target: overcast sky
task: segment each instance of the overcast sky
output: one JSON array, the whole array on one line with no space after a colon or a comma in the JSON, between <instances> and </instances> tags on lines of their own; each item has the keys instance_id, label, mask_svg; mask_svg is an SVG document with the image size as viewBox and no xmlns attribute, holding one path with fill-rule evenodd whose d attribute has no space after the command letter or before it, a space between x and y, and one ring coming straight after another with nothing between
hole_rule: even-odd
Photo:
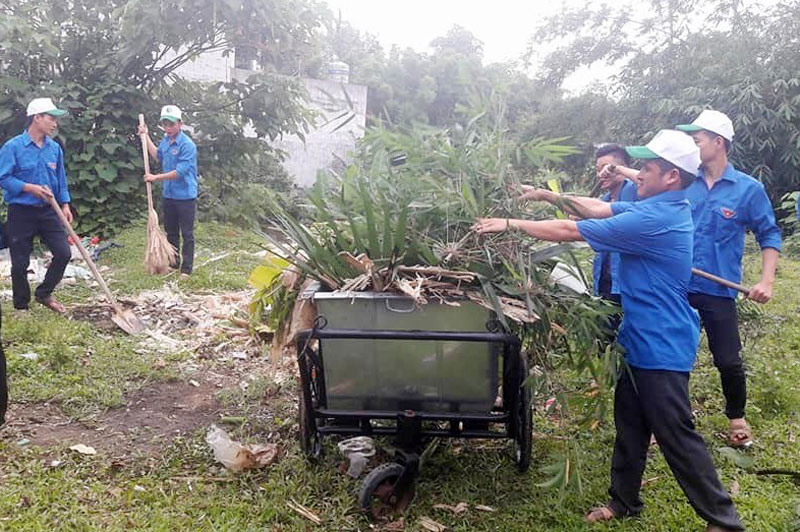
<instances>
[{"instance_id":1,"label":"overcast sky","mask_svg":"<svg viewBox=\"0 0 800 532\"><path fill-rule=\"evenodd\" d=\"M484 43L484 57L486 62L513 60L523 54L535 23L543 17L556 13L565 6L583 5L586 0L405 0L390 2L383 0L324 0L334 11L341 10L342 19L350 22L356 28L376 35L387 50L394 44L411 47L418 51L427 51L429 43L435 38L444 35L455 23L466 28ZM606 0L606 4L615 4L614 0Z\"/></svg>"}]
</instances>

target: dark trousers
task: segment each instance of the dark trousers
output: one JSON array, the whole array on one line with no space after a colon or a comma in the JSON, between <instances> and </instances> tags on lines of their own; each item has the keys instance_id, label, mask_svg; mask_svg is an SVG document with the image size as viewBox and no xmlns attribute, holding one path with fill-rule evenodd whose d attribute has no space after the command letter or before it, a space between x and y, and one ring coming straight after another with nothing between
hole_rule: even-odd
<instances>
[{"instance_id":1,"label":"dark trousers","mask_svg":"<svg viewBox=\"0 0 800 532\"><path fill-rule=\"evenodd\" d=\"M713 357L713 361L720 374L723 393L726 402L725 413L729 419L743 418L745 414L746 398L746 381L744 365L740 354L741 346L738 325L738 317L735 299L696 293L688 296L690 304L699 312L702 324L707 334L708 344Z\"/></svg>"},{"instance_id":2,"label":"dark trousers","mask_svg":"<svg viewBox=\"0 0 800 532\"><path fill-rule=\"evenodd\" d=\"M4 352L1 341L0 340L0 427L5 423L5 414L7 410L8 400L7 370ZM0 332L2 329L2 314L0 310Z\"/></svg>"},{"instance_id":3,"label":"dark trousers","mask_svg":"<svg viewBox=\"0 0 800 532\"><path fill-rule=\"evenodd\" d=\"M176 249L180 250L181 259L180 268L182 273L191 273L193 269L194 249L194 225L196 209L196 200L179 200L163 198L164 223L168 241ZM179 264L173 264L172 267L178 268ZM180 244L182 238L182 247Z\"/></svg>"},{"instance_id":4,"label":"dark trousers","mask_svg":"<svg viewBox=\"0 0 800 532\"><path fill-rule=\"evenodd\" d=\"M645 467L651 434L655 435L659 446L672 472L697 514L709 523L735 530L744 530L731 499L720 481L704 441L696 431L693 424L688 391L689 373L631 368L622 369L615 393L614 412L616 435L611 471L610 507L617 516L635 515L642 511L643 505L640 495L641 483Z\"/></svg>"},{"instance_id":5,"label":"dark trousers","mask_svg":"<svg viewBox=\"0 0 800 532\"><path fill-rule=\"evenodd\" d=\"M11 261L11 269L13 300L14 307L18 309L28 308L31 296L27 275L33 244L33 240L36 235L51 252L53 256L42 283L35 290L35 298L40 301L49 297L63 277L64 271L70 260L71 254L66 232L58 216L49 205L39 207L14 204L9 204L8 209L8 220L6 229L8 238L8 244Z\"/></svg>"}]
</instances>

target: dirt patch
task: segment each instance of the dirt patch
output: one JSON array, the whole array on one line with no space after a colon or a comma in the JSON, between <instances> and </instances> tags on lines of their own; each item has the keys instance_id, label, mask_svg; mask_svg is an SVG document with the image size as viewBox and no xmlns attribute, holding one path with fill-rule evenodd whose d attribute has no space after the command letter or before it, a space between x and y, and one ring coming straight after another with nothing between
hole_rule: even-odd
<instances>
[{"instance_id":1,"label":"dirt patch","mask_svg":"<svg viewBox=\"0 0 800 532\"><path fill-rule=\"evenodd\" d=\"M29 439L32 444L43 447L69 446L80 443L93 447L98 451L111 456L128 455L135 453L151 454L176 437L192 433L198 428L207 426L219 417L220 406L215 397L216 386L193 379L199 386L180 381L159 383L136 392L127 399L125 407L109 411L93 420L75 423L63 415L58 407L44 404L30 405L12 405L9 428L16 429L20 438Z\"/></svg>"}]
</instances>

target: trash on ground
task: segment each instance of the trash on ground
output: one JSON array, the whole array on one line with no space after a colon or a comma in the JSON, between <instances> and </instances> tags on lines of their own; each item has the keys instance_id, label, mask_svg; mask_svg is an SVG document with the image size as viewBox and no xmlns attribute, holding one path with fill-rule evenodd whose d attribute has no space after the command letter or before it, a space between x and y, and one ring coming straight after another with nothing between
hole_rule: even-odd
<instances>
[{"instance_id":1,"label":"trash on ground","mask_svg":"<svg viewBox=\"0 0 800 532\"><path fill-rule=\"evenodd\" d=\"M16 442L17 446L24 446L29 444L31 440L27 439L22 439Z\"/></svg>"},{"instance_id":2,"label":"trash on ground","mask_svg":"<svg viewBox=\"0 0 800 532\"><path fill-rule=\"evenodd\" d=\"M446 526L442 524L437 522L430 518L425 516L421 516L419 520L419 525L425 530L432 532L442 532L446 530Z\"/></svg>"},{"instance_id":3,"label":"trash on ground","mask_svg":"<svg viewBox=\"0 0 800 532\"><path fill-rule=\"evenodd\" d=\"M496 510L492 507L485 505L476 505L473 507L477 510L487 512L495 512Z\"/></svg>"},{"instance_id":4,"label":"trash on ground","mask_svg":"<svg viewBox=\"0 0 800 532\"><path fill-rule=\"evenodd\" d=\"M348 459L349 465L346 473L353 478L358 478L363 472L368 462L368 458L375 455L376 451L374 443L371 437L363 436L358 436L338 442L338 448Z\"/></svg>"},{"instance_id":5,"label":"trash on ground","mask_svg":"<svg viewBox=\"0 0 800 532\"><path fill-rule=\"evenodd\" d=\"M465 502L461 502L454 506L445 504L436 504L432 506L437 509L450 511L456 515L460 515L464 513L469 509L469 505Z\"/></svg>"},{"instance_id":6,"label":"trash on ground","mask_svg":"<svg viewBox=\"0 0 800 532\"><path fill-rule=\"evenodd\" d=\"M93 447L82 444L77 444L69 447L69 449L85 455L96 455L97 451Z\"/></svg>"},{"instance_id":7,"label":"trash on ground","mask_svg":"<svg viewBox=\"0 0 800 532\"><path fill-rule=\"evenodd\" d=\"M35 361L39 359L39 354L35 352L27 352L25 353L19 354L19 357L25 359L33 361Z\"/></svg>"},{"instance_id":8,"label":"trash on ground","mask_svg":"<svg viewBox=\"0 0 800 532\"><path fill-rule=\"evenodd\" d=\"M322 519L308 508L297 502L293 499L289 499L286 504L290 508L302 516L309 520L318 525L322 524Z\"/></svg>"},{"instance_id":9,"label":"trash on ground","mask_svg":"<svg viewBox=\"0 0 800 532\"><path fill-rule=\"evenodd\" d=\"M276 444L258 445L249 445L245 446L240 443L230 439L226 431L212 424L206 437L206 441L213 450L215 459L231 471L236 472L248 469L266 467L275 462L278 454L278 448Z\"/></svg>"}]
</instances>

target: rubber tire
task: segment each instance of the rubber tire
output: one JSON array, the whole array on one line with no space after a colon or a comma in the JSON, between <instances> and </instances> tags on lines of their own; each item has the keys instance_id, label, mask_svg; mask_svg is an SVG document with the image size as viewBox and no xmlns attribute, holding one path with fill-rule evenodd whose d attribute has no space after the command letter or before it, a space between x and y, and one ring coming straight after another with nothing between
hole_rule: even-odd
<instances>
[{"instance_id":1,"label":"rubber tire","mask_svg":"<svg viewBox=\"0 0 800 532\"><path fill-rule=\"evenodd\" d=\"M514 440L514 460L517 466L518 471L522 473L526 472L529 468L531 460L532 448L532 437L533 415L531 406L532 398L531 390L529 386L523 385L517 403L515 410L516 422L516 430ZM520 371L523 383L528 378L528 367L527 360L524 354L520 354Z\"/></svg>"},{"instance_id":2,"label":"rubber tire","mask_svg":"<svg viewBox=\"0 0 800 532\"><path fill-rule=\"evenodd\" d=\"M299 405L298 421L300 446L303 453L307 460L312 462L316 462L323 456L323 446L319 435L316 430L316 423L314 418L307 411L305 399L305 394L301 386Z\"/></svg>"},{"instance_id":3,"label":"rubber tire","mask_svg":"<svg viewBox=\"0 0 800 532\"><path fill-rule=\"evenodd\" d=\"M372 470L365 478L360 488L358 495L358 505L365 514L374 520L379 520L389 518L401 513L406 509L413 499L414 495L414 489L413 484L410 486L408 492L397 497L397 504L393 506L390 503L386 508L380 509L374 505L374 495L381 485L387 482L394 483L404 471L404 466L395 462L380 465Z\"/></svg>"}]
</instances>

